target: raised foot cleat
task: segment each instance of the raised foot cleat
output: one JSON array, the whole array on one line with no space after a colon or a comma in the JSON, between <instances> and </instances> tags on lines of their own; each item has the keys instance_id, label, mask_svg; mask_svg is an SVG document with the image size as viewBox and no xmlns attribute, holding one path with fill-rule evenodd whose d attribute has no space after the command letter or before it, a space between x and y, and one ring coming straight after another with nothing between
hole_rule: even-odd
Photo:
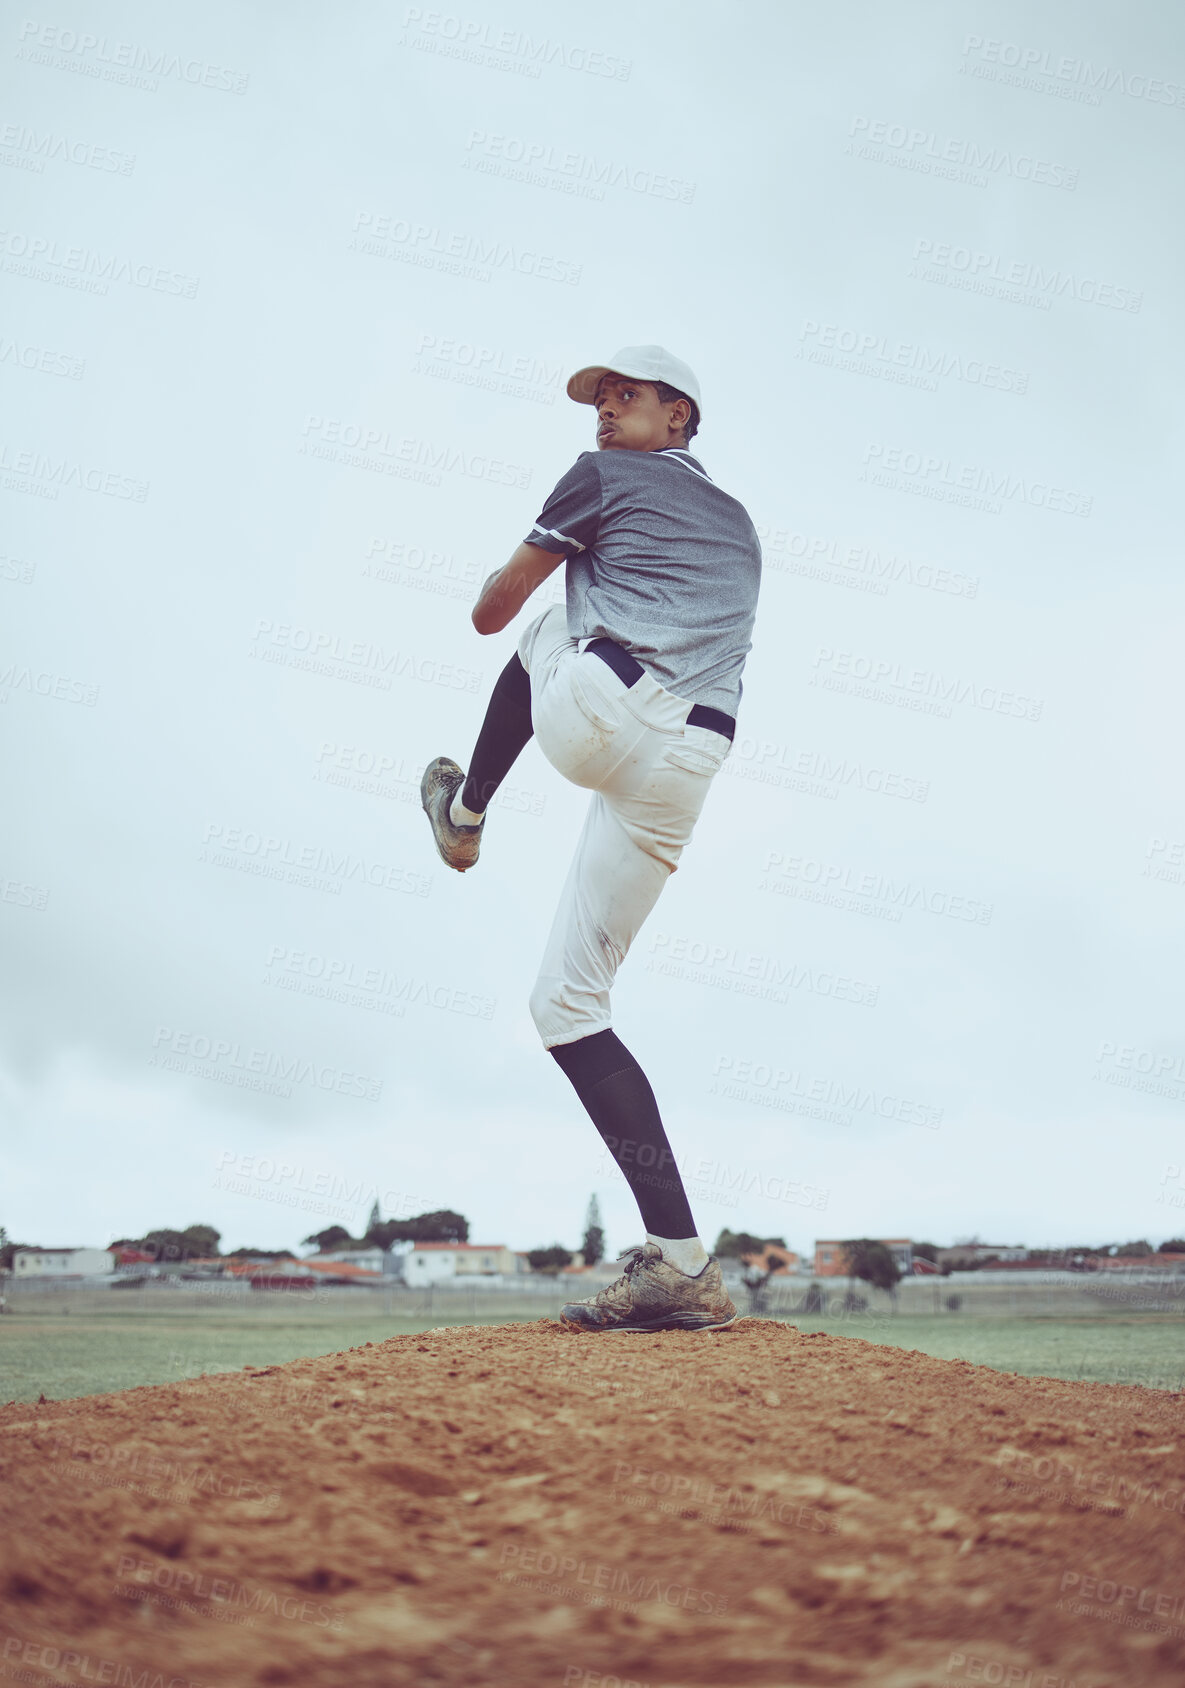
<instances>
[{"instance_id":1,"label":"raised foot cleat","mask_svg":"<svg viewBox=\"0 0 1185 1688\"><path fill-rule=\"evenodd\" d=\"M649 1242L626 1249L619 1258L625 1265L621 1276L590 1299L568 1303L561 1309L560 1320L570 1328L582 1331L648 1332L675 1329L700 1330L723 1328L738 1319L737 1309L725 1289L717 1260L713 1256L698 1277L688 1277L666 1262L659 1247Z\"/></svg>"},{"instance_id":2,"label":"raised foot cleat","mask_svg":"<svg viewBox=\"0 0 1185 1688\"><path fill-rule=\"evenodd\" d=\"M452 823L449 812L454 796L464 783L465 775L456 763L445 757L437 757L425 770L421 783L421 802L430 822L438 852L447 865L462 873L477 862L485 818L476 826L457 826Z\"/></svg>"}]
</instances>

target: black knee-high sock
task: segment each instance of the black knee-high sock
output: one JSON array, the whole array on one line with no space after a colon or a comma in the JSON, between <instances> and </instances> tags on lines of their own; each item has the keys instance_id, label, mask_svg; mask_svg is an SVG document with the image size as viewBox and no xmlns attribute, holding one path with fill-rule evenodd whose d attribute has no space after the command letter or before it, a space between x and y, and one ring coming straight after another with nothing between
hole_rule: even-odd
<instances>
[{"instance_id":1,"label":"black knee-high sock","mask_svg":"<svg viewBox=\"0 0 1185 1688\"><path fill-rule=\"evenodd\" d=\"M470 763L467 778L461 796L462 805L474 813L484 813L510 768L532 735L531 696L529 677L516 652L511 658L495 683Z\"/></svg>"},{"instance_id":2,"label":"black knee-high sock","mask_svg":"<svg viewBox=\"0 0 1185 1688\"><path fill-rule=\"evenodd\" d=\"M648 1233L671 1239L689 1238L697 1234L682 1182L651 1087L641 1067L610 1028L549 1050L573 1085L581 1101L630 1186Z\"/></svg>"}]
</instances>

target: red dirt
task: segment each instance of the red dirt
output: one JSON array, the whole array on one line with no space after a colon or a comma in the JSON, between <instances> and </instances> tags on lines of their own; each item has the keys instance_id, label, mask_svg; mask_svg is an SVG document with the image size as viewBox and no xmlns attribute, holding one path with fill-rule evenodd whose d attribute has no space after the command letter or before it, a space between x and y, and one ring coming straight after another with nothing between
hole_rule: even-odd
<instances>
[{"instance_id":1,"label":"red dirt","mask_svg":"<svg viewBox=\"0 0 1185 1688\"><path fill-rule=\"evenodd\" d=\"M570 1334L554 1323L449 1329L251 1372L0 1412L6 1531L0 1545L0 1681L156 1686L298 1684L303 1688L402 1688L403 1684L572 1688L746 1684L756 1688L965 1688L1178 1688L1185 1677L1185 1576L1182 1572L1182 1395L1023 1377L746 1318L722 1333L595 1337Z\"/></svg>"}]
</instances>

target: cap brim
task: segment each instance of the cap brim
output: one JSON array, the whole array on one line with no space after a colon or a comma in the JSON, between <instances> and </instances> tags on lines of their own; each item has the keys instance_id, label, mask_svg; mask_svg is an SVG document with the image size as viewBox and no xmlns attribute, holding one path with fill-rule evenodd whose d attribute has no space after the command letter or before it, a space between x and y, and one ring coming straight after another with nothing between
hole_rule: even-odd
<instances>
[{"instance_id":1,"label":"cap brim","mask_svg":"<svg viewBox=\"0 0 1185 1688\"><path fill-rule=\"evenodd\" d=\"M613 371L610 366L596 365L580 369L569 378L566 389L568 396L576 402L594 404L597 384L603 376L609 373L629 374L625 371Z\"/></svg>"}]
</instances>

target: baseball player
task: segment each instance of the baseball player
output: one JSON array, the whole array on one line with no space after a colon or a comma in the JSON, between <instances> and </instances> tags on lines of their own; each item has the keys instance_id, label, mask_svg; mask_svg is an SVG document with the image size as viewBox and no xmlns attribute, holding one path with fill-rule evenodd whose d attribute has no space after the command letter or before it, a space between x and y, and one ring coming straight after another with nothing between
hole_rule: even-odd
<instances>
[{"instance_id":1,"label":"baseball player","mask_svg":"<svg viewBox=\"0 0 1185 1688\"><path fill-rule=\"evenodd\" d=\"M566 563L566 601L531 620L495 686L467 771L439 756L425 770L420 792L440 856L462 873L476 864L490 800L532 734L557 772L593 794L529 1002L542 1043L565 1073L632 1190L645 1228L645 1242L623 1251L623 1275L593 1298L564 1306L564 1324L585 1331L708 1329L730 1324L738 1314L696 1228L651 1086L639 1064L611 1028L610 989L617 971L689 841L710 787L731 749L760 584L761 552L754 526L742 505L715 484L687 446L699 427L702 397L693 371L659 345L620 349L609 362L579 369L566 384L569 397L596 409L596 450L580 454L505 567L487 578L471 616L483 636L504 630L542 581Z\"/></svg>"}]
</instances>

